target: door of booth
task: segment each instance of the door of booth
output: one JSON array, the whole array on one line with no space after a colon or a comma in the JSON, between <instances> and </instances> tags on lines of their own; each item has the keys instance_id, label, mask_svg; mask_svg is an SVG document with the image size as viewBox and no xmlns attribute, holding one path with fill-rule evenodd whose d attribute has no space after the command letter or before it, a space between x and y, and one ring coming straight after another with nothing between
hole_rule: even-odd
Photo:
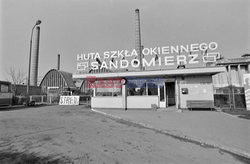
<instances>
[{"instance_id":1,"label":"door of booth","mask_svg":"<svg viewBox=\"0 0 250 164\"><path fill-rule=\"evenodd\" d=\"M169 106L175 105L176 102L175 97L175 82L165 82L164 85L160 86L158 91L160 100L160 108L167 108Z\"/></svg>"}]
</instances>

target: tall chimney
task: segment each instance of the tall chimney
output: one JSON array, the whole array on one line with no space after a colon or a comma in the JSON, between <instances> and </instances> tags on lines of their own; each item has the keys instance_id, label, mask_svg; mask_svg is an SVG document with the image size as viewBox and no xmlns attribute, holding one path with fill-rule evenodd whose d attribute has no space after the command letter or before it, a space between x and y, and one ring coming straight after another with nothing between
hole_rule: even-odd
<instances>
[{"instance_id":1,"label":"tall chimney","mask_svg":"<svg viewBox=\"0 0 250 164\"><path fill-rule=\"evenodd\" d=\"M140 16L139 9L136 9L135 12L135 20L136 18L135 23L135 48L139 57L140 65L140 70L142 70L142 53L141 38L140 23Z\"/></svg>"},{"instance_id":2,"label":"tall chimney","mask_svg":"<svg viewBox=\"0 0 250 164\"><path fill-rule=\"evenodd\" d=\"M31 74L30 79L31 77L30 85L33 86L37 86L38 73L38 69L39 55L39 46L40 32L40 28L41 27L37 26L34 32L33 39L32 51L31 62Z\"/></svg>"},{"instance_id":3,"label":"tall chimney","mask_svg":"<svg viewBox=\"0 0 250 164\"><path fill-rule=\"evenodd\" d=\"M60 54L58 54L57 61L57 70L60 70Z\"/></svg>"}]
</instances>

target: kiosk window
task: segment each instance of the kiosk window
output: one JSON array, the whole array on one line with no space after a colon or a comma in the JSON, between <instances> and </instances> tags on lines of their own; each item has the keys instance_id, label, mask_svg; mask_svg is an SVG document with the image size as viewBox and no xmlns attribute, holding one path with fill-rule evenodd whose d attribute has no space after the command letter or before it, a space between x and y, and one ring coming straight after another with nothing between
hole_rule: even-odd
<instances>
[{"instance_id":1,"label":"kiosk window","mask_svg":"<svg viewBox=\"0 0 250 164\"><path fill-rule=\"evenodd\" d=\"M158 95L158 85L153 82L149 82L147 83L148 91L148 95Z\"/></svg>"},{"instance_id":2,"label":"kiosk window","mask_svg":"<svg viewBox=\"0 0 250 164\"><path fill-rule=\"evenodd\" d=\"M144 80L129 80L127 83L128 96L144 95L146 95L146 81Z\"/></svg>"},{"instance_id":3,"label":"kiosk window","mask_svg":"<svg viewBox=\"0 0 250 164\"><path fill-rule=\"evenodd\" d=\"M122 88L116 85L117 81L111 81L110 83L110 79L108 83L107 80L103 80L101 81L97 81L94 83L98 84L98 83L100 84L95 86L97 86L96 91L96 96L121 96L122 94ZM114 84L113 86L109 84L113 83Z\"/></svg>"},{"instance_id":4,"label":"kiosk window","mask_svg":"<svg viewBox=\"0 0 250 164\"><path fill-rule=\"evenodd\" d=\"M128 80L126 86L127 86L128 96L132 96L147 95L158 95L158 85L157 80L140 79L130 79L132 80Z\"/></svg>"}]
</instances>

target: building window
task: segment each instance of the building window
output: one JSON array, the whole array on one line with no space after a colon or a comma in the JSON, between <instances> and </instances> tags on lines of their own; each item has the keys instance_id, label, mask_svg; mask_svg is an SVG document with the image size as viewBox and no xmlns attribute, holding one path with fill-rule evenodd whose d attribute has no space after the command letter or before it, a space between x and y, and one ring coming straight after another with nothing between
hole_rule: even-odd
<instances>
[{"instance_id":1,"label":"building window","mask_svg":"<svg viewBox=\"0 0 250 164\"><path fill-rule=\"evenodd\" d=\"M0 87L1 85L0 91L3 92L8 92L9 90L9 86L4 84L1 84Z\"/></svg>"},{"instance_id":2,"label":"building window","mask_svg":"<svg viewBox=\"0 0 250 164\"><path fill-rule=\"evenodd\" d=\"M146 90L146 80L144 79L134 79L132 80L128 80L127 82L127 86L128 96L134 96L147 95Z\"/></svg>"},{"instance_id":3,"label":"building window","mask_svg":"<svg viewBox=\"0 0 250 164\"><path fill-rule=\"evenodd\" d=\"M112 88L96 88L96 96L112 96L112 90L113 92Z\"/></svg>"},{"instance_id":4,"label":"building window","mask_svg":"<svg viewBox=\"0 0 250 164\"><path fill-rule=\"evenodd\" d=\"M148 83L147 81L148 95L158 95L158 84L153 81L149 81Z\"/></svg>"},{"instance_id":5,"label":"building window","mask_svg":"<svg viewBox=\"0 0 250 164\"><path fill-rule=\"evenodd\" d=\"M122 94L122 88L118 88L114 87L113 89L113 93L112 91L113 95L111 96L121 96Z\"/></svg>"},{"instance_id":6,"label":"building window","mask_svg":"<svg viewBox=\"0 0 250 164\"><path fill-rule=\"evenodd\" d=\"M144 79L138 79L134 80L128 80L127 84L128 92L128 96L136 96L147 95L146 90L146 80Z\"/></svg>"},{"instance_id":7,"label":"building window","mask_svg":"<svg viewBox=\"0 0 250 164\"><path fill-rule=\"evenodd\" d=\"M156 95L157 97L158 93L158 87L163 85L162 80L163 79L157 78L153 78L151 79L128 79L127 82L126 87L127 85L128 96L140 96L147 95L147 96Z\"/></svg>"},{"instance_id":8,"label":"building window","mask_svg":"<svg viewBox=\"0 0 250 164\"><path fill-rule=\"evenodd\" d=\"M121 85L118 85L116 80L104 80L100 79L100 80L95 81L96 91L96 96L121 96L122 94L122 90Z\"/></svg>"}]
</instances>

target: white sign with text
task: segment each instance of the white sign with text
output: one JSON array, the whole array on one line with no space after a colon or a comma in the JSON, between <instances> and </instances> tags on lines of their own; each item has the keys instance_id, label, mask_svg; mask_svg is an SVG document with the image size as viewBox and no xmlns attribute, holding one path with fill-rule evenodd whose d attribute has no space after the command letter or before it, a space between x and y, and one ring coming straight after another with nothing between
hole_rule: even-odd
<instances>
[{"instance_id":1,"label":"white sign with text","mask_svg":"<svg viewBox=\"0 0 250 164\"><path fill-rule=\"evenodd\" d=\"M79 105L79 100L80 96L60 96L59 106L60 105Z\"/></svg>"},{"instance_id":2,"label":"white sign with text","mask_svg":"<svg viewBox=\"0 0 250 164\"><path fill-rule=\"evenodd\" d=\"M77 56L77 71L95 70L110 69L125 69L129 67L137 68L141 65L144 67L169 67L177 65L198 65L202 63L209 63L214 62L221 57L219 52L217 52L218 44L215 42L210 42L208 43L198 43L182 45L168 46L159 46L151 48L144 47L141 51L141 53L137 52L136 49L130 50L115 50L100 52L78 53ZM143 57L140 60L140 55Z\"/></svg>"}]
</instances>

